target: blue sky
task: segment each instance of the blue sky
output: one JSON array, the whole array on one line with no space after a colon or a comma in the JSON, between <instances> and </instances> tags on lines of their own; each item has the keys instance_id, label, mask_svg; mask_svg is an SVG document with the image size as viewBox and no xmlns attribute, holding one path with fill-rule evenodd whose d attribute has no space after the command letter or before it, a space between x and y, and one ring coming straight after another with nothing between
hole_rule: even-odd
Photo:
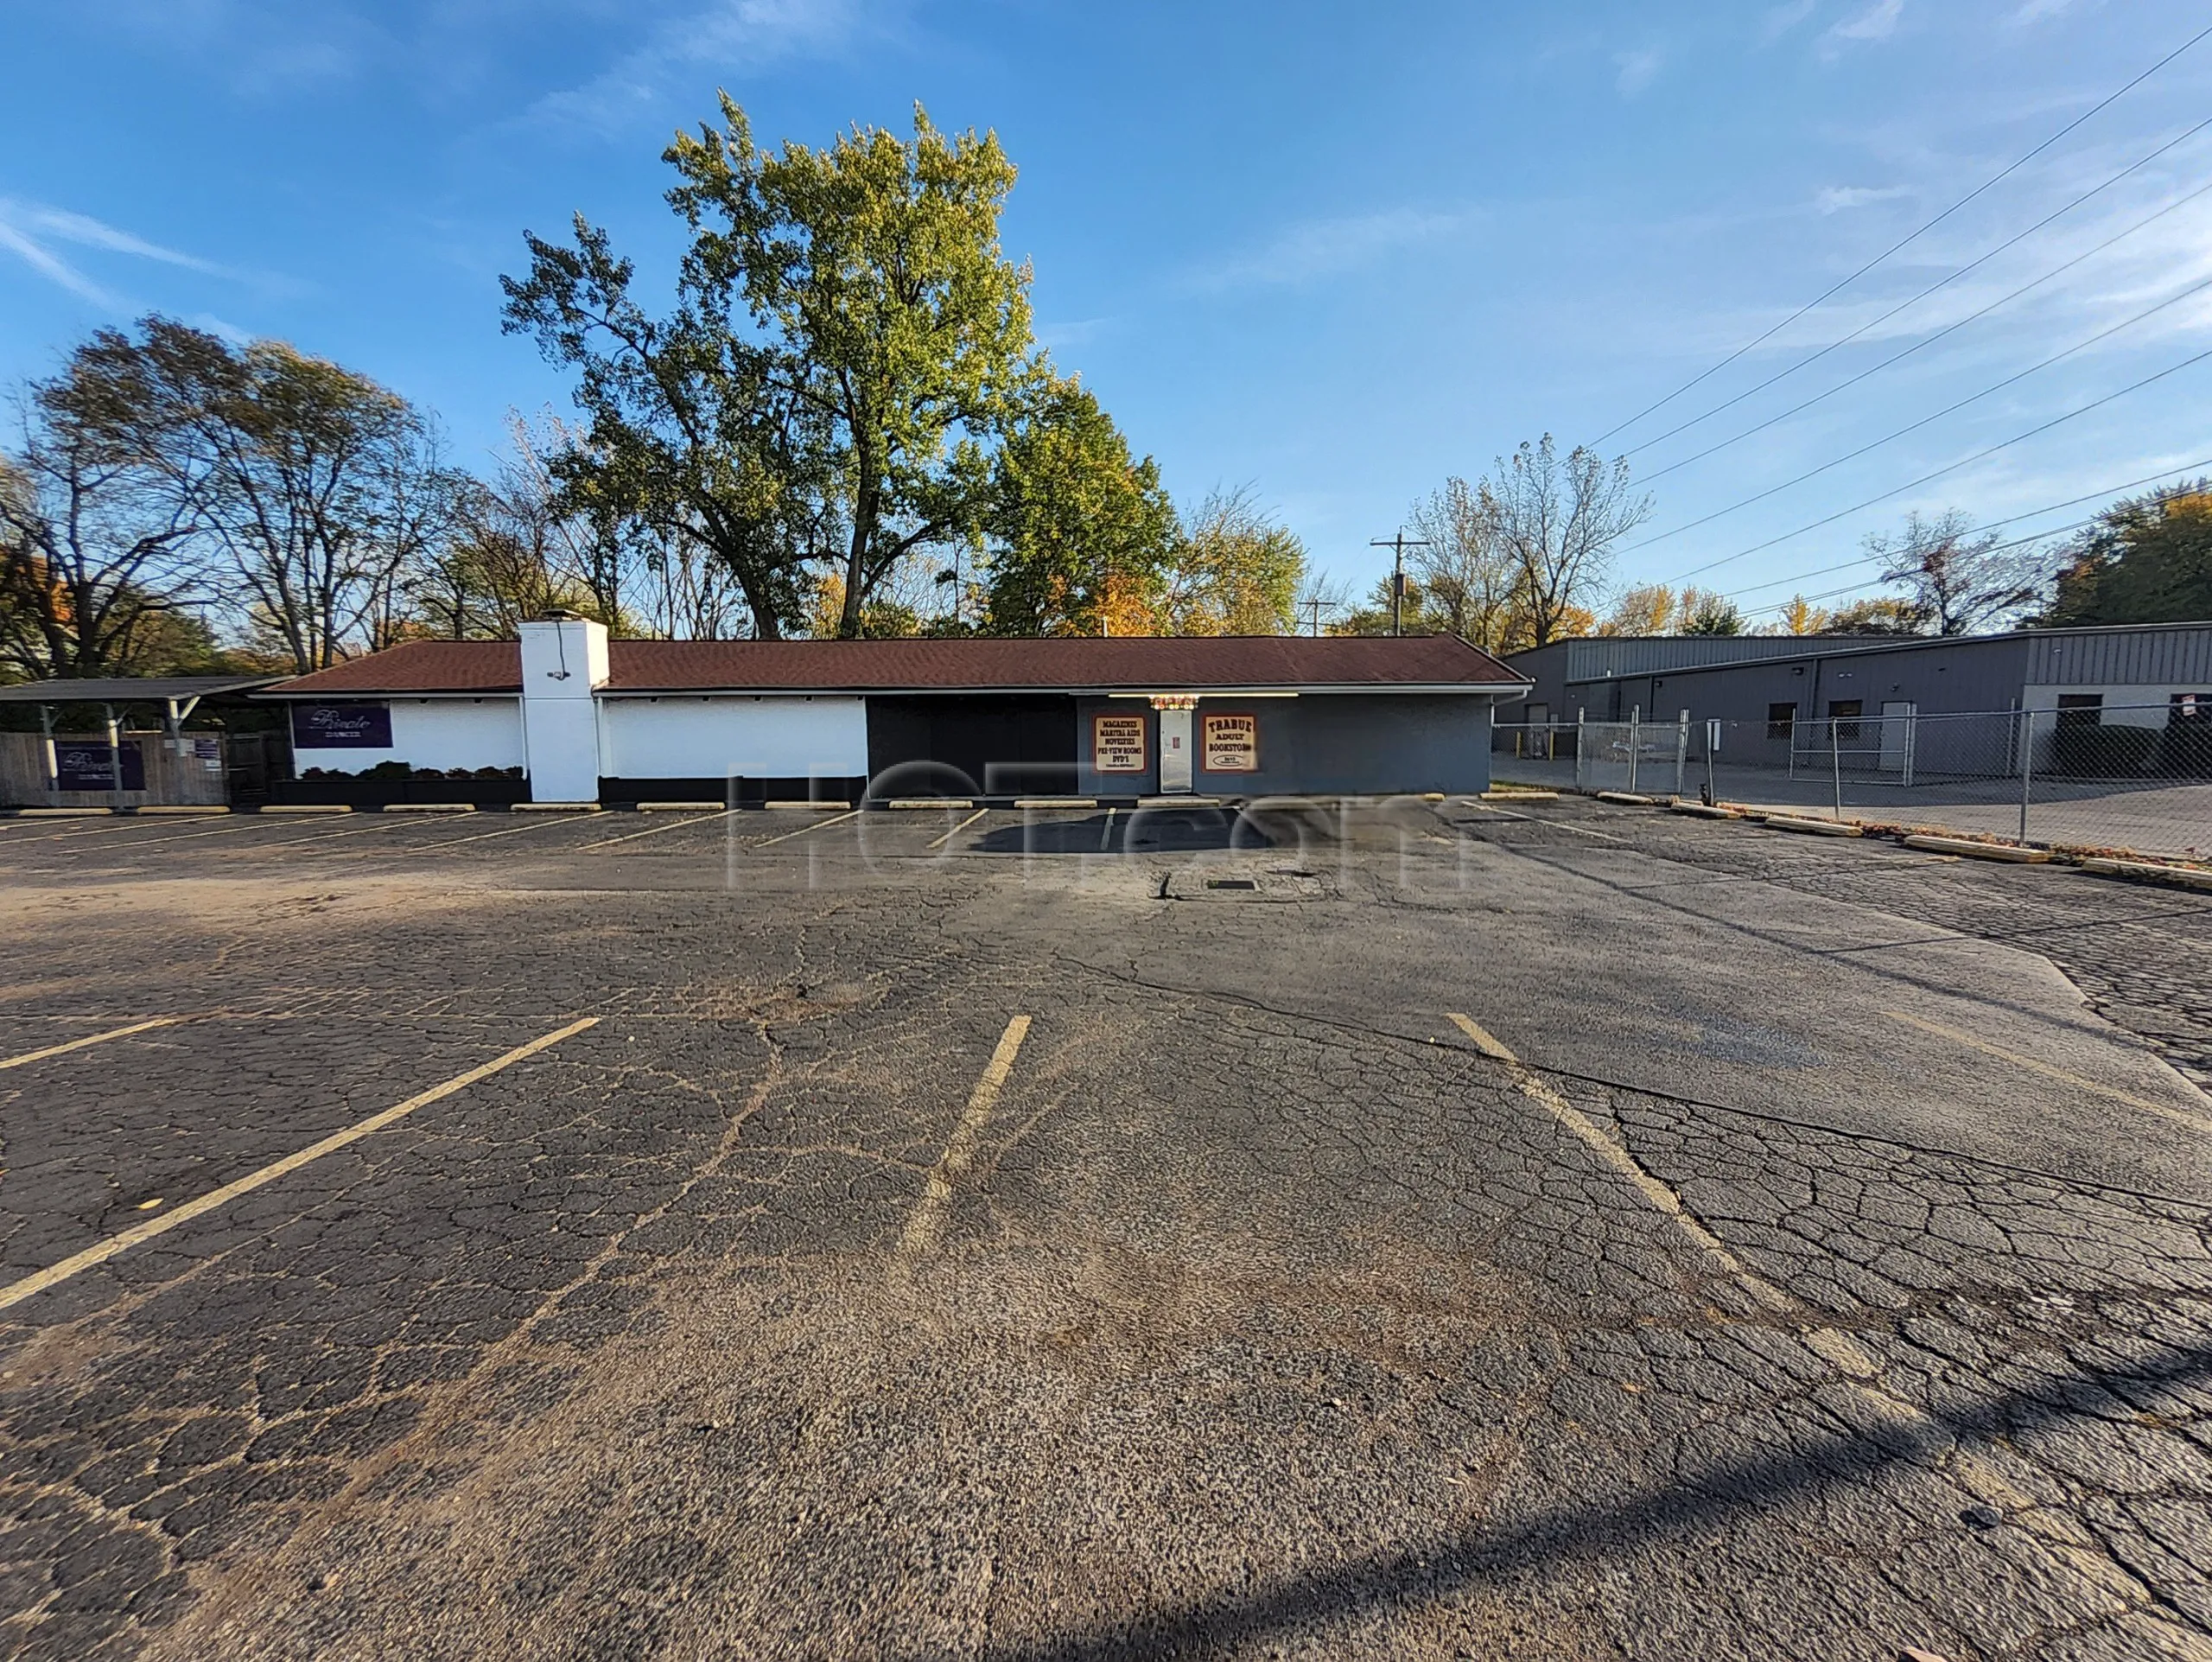
<instances>
[{"instance_id":1,"label":"blue sky","mask_svg":"<svg viewBox=\"0 0 2212 1662\"><path fill-rule=\"evenodd\" d=\"M1249 483L1304 536L1317 564L1363 585L1414 498L1525 439L1594 440L1799 308L2212 22L2179 0L1779 0L1779 3L1020 3L1016 0L443 0L442 3L307 4L305 0L0 1L0 380L45 373L97 326L157 309L243 334L274 334L375 376L439 413L463 459L486 462L510 409L568 408L566 386L524 341L501 335L497 277L520 267L521 232L559 233L581 208L638 258L646 293L664 292L677 245L658 153L677 126L712 113L717 86L740 99L764 141L826 142L842 125L904 125L921 99L939 124L997 131L1020 170L1004 239L1034 264L1036 316L1057 361L1081 373L1181 497ZM1801 575L1852 560L1866 532L1955 505L2017 534L2082 518L2087 507L2028 512L2212 458L2211 359L1978 460L1968 458L2212 348L2212 130L2185 140L1939 291L1882 322L1901 302L2083 194L2212 114L2212 40L2202 42L1875 271L1670 404L1606 440L1642 476L1822 393L1916 341L1900 362L1717 453L1654 478L1655 516L1618 563L1618 580L1694 580L1741 593L1747 608L1784 598ZM1669 430L1863 325L1866 333L1673 437ZM1800 484L1788 481L2020 373L2011 385ZM1808 593L1857 575L1802 575Z\"/></svg>"}]
</instances>

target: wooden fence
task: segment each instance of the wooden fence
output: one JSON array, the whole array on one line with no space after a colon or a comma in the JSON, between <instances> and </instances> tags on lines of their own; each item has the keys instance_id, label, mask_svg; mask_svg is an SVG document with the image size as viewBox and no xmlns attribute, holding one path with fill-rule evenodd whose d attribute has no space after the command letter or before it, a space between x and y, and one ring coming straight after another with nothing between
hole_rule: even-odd
<instances>
[{"instance_id":1,"label":"wooden fence","mask_svg":"<svg viewBox=\"0 0 2212 1662\"><path fill-rule=\"evenodd\" d=\"M175 739L158 730L123 734L122 756L118 759L105 734L55 734L50 744L41 734L0 733L0 806L132 807L152 806L222 806L228 800L228 735L191 731ZM124 784L137 787L118 790L105 781L117 777L118 761ZM73 788L55 788L57 769L60 783Z\"/></svg>"}]
</instances>

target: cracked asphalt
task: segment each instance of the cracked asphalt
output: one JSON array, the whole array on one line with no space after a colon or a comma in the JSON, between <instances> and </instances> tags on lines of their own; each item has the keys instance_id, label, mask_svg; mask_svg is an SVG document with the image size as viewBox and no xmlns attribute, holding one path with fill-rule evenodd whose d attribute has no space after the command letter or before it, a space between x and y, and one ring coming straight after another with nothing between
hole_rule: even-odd
<instances>
[{"instance_id":1,"label":"cracked asphalt","mask_svg":"<svg viewBox=\"0 0 2212 1662\"><path fill-rule=\"evenodd\" d=\"M57 1658L1325 1657L1884 1659L2212 1659L2212 897L1565 800L1135 815L1071 812L7 822L0 856L0 1652Z\"/></svg>"}]
</instances>

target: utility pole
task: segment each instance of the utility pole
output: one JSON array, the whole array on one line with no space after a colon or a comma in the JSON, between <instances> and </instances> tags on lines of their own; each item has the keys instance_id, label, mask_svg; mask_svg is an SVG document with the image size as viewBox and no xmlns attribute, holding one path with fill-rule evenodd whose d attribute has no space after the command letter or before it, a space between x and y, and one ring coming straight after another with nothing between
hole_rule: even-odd
<instances>
[{"instance_id":1,"label":"utility pole","mask_svg":"<svg viewBox=\"0 0 2212 1662\"><path fill-rule=\"evenodd\" d=\"M1426 540L1407 539L1401 526L1393 539L1371 539L1370 546L1392 548L1394 551L1394 572L1392 583L1392 635L1396 636L1402 634L1402 604L1405 585L1403 569L1403 554L1408 548L1427 548L1433 545Z\"/></svg>"},{"instance_id":2,"label":"utility pole","mask_svg":"<svg viewBox=\"0 0 2212 1662\"><path fill-rule=\"evenodd\" d=\"M1333 610L1338 603L1317 595L1298 602L1299 608L1309 614L1311 634L1318 638L1320 626L1320 613L1325 605Z\"/></svg>"}]
</instances>

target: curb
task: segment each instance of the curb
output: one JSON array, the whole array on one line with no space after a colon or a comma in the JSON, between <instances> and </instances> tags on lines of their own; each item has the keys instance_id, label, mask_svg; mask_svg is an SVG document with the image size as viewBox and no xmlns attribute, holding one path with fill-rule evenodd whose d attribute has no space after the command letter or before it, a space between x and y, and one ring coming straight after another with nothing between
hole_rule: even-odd
<instances>
[{"instance_id":1,"label":"curb","mask_svg":"<svg viewBox=\"0 0 2212 1662\"><path fill-rule=\"evenodd\" d=\"M1644 794L1623 792L1603 791L1595 793L1595 799L1618 805L1645 806L1662 806L1660 799Z\"/></svg>"},{"instance_id":2,"label":"curb","mask_svg":"<svg viewBox=\"0 0 2212 1662\"><path fill-rule=\"evenodd\" d=\"M2050 863L2052 858L2050 850L2011 844L1995 844L1932 834L1915 833L1901 838L1903 846L1911 849L2012 863Z\"/></svg>"},{"instance_id":3,"label":"curb","mask_svg":"<svg viewBox=\"0 0 2212 1662\"><path fill-rule=\"evenodd\" d=\"M263 816L315 816L353 813L356 810L350 805L266 805L257 811Z\"/></svg>"},{"instance_id":4,"label":"curb","mask_svg":"<svg viewBox=\"0 0 2212 1662\"><path fill-rule=\"evenodd\" d=\"M1093 809L1098 806L1095 798L1079 797L1016 798L1012 806L1018 810ZM1192 799L1181 799L1186 803Z\"/></svg>"},{"instance_id":5,"label":"curb","mask_svg":"<svg viewBox=\"0 0 2212 1662\"><path fill-rule=\"evenodd\" d=\"M1805 834L1857 838L1865 836L1865 828L1856 824L1800 818L1785 816L1767 815L1761 822L1769 829Z\"/></svg>"},{"instance_id":6,"label":"curb","mask_svg":"<svg viewBox=\"0 0 2212 1662\"><path fill-rule=\"evenodd\" d=\"M1669 812L1687 816L1709 819L1736 820L1745 817L1740 811L1722 806L1707 805L1699 802L1681 801L1669 805Z\"/></svg>"},{"instance_id":7,"label":"curb","mask_svg":"<svg viewBox=\"0 0 2212 1662\"><path fill-rule=\"evenodd\" d=\"M706 812L719 813L725 811L727 806L721 802L672 800L669 801L641 801L635 805L636 811L642 812Z\"/></svg>"},{"instance_id":8,"label":"curb","mask_svg":"<svg viewBox=\"0 0 2212 1662\"><path fill-rule=\"evenodd\" d=\"M850 801L834 799L770 799L763 803L763 810L776 811L837 812L850 811Z\"/></svg>"},{"instance_id":9,"label":"curb","mask_svg":"<svg viewBox=\"0 0 2212 1662\"><path fill-rule=\"evenodd\" d=\"M510 812L598 812L602 811L601 805L595 801L547 801L543 802L524 802L511 805Z\"/></svg>"},{"instance_id":10,"label":"curb","mask_svg":"<svg viewBox=\"0 0 2212 1662\"><path fill-rule=\"evenodd\" d=\"M918 799L898 799L881 801L874 806L885 810L907 812L923 812L952 810L972 810L976 804L969 799L940 798L921 798Z\"/></svg>"},{"instance_id":11,"label":"curb","mask_svg":"<svg viewBox=\"0 0 2212 1662\"><path fill-rule=\"evenodd\" d=\"M385 805L381 812L386 813L418 813L431 814L470 813L479 812L476 805L462 803L395 803Z\"/></svg>"},{"instance_id":12,"label":"curb","mask_svg":"<svg viewBox=\"0 0 2212 1662\"><path fill-rule=\"evenodd\" d=\"M2146 882L2169 887L2179 887L2200 892L2212 892L2212 872L2145 862L2134 862L2092 857L2082 860L2080 869L2091 875L2131 881Z\"/></svg>"}]
</instances>

